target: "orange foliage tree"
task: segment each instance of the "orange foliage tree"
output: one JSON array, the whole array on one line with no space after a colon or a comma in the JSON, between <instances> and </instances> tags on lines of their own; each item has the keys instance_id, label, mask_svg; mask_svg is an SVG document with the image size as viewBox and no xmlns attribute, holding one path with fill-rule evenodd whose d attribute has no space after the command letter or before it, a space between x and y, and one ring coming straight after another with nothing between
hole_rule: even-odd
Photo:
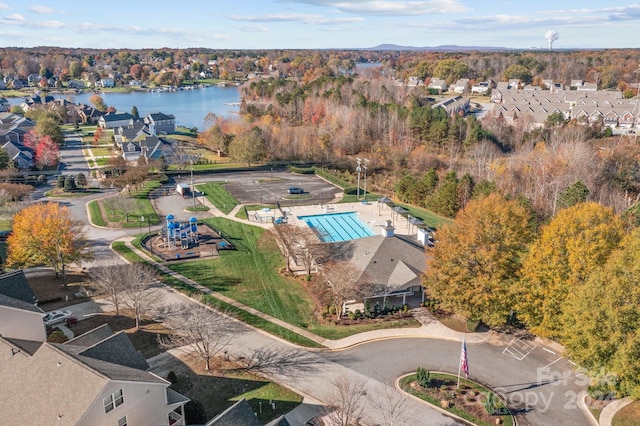
<instances>
[{"instance_id":1,"label":"orange foliage tree","mask_svg":"<svg viewBox=\"0 0 640 426\"><path fill-rule=\"evenodd\" d=\"M80 223L72 219L70 209L57 203L40 203L29 206L14 215L12 233L7 240L8 249L7 266L11 268L18 268L44 265L54 268L57 278L61 273L66 286L66 274L69 264L79 264L83 261L93 259L93 254L90 250L86 235L82 232Z\"/></svg>"}]
</instances>

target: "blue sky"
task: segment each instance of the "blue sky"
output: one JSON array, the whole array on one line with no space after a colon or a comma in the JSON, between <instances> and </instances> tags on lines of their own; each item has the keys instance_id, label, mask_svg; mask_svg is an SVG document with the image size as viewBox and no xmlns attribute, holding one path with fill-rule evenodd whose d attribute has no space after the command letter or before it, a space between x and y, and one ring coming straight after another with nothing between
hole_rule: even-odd
<instances>
[{"instance_id":1,"label":"blue sky","mask_svg":"<svg viewBox=\"0 0 640 426\"><path fill-rule=\"evenodd\" d=\"M69 0L62 2L32 2L28 0L0 0L0 47L57 46L103 48L176 48L199 47L230 49L315 48L364 48L386 43L408 46L432 46L445 45L506 47L520 49L547 47L546 33L556 31L555 48L640 48L640 4L614 0L599 1L497 0L240 0L183 0L177 1L115 0L96 2Z\"/></svg>"}]
</instances>

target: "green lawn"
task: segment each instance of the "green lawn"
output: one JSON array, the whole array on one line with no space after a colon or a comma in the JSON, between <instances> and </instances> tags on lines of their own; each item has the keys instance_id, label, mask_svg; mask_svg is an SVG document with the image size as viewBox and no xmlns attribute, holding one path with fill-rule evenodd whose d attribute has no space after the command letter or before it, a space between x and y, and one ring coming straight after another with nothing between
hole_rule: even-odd
<instances>
[{"instance_id":1,"label":"green lawn","mask_svg":"<svg viewBox=\"0 0 640 426\"><path fill-rule=\"evenodd\" d=\"M0 230L11 230L12 228L12 220L10 219L0 219Z\"/></svg>"},{"instance_id":2,"label":"green lawn","mask_svg":"<svg viewBox=\"0 0 640 426\"><path fill-rule=\"evenodd\" d=\"M247 225L224 218L211 218L204 221L223 232L239 250L222 252L219 258L168 265L171 269L239 302L325 338L338 339L354 334L376 329L407 327L418 327L419 323L413 318L381 323L346 326L337 326L330 323L319 323L313 314L314 305L301 281L281 275L279 272L283 266L283 259L275 244L262 228Z\"/></svg>"},{"instance_id":3,"label":"green lawn","mask_svg":"<svg viewBox=\"0 0 640 426\"><path fill-rule=\"evenodd\" d=\"M204 184L196 185L197 189L205 194L206 198L217 208L221 211L226 214L230 212L238 205L238 201L226 190L226 184L223 182L213 182Z\"/></svg>"},{"instance_id":4,"label":"green lawn","mask_svg":"<svg viewBox=\"0 0 640 426\"><path fill-rule=\"evenodd\" d=\"M94 156L97 157L110 157L112 153L110 149L108 148L100 148L92 147L91 150Z\"/></svg>"},{"instance_id":5,"label":"green lawn","mask_svg":"<svg viewBox=\"0 0 640 426\"><path fill-rule=\"evenodd\" d=\"M91 217L91 221L98 226L107 226L109 222L118 222L122 228L140 228L143 232L150 222L153 225L160 223L160 219L148 198L148 193L162 184L157 180L147 181L141 189L131 191L131 196L135 201L137 208L131 211L127 219L123 212L118 210L112 211L103 205L103 207L107 218L103 217L99 204L103 202L96 200L89 203L89 213Z\"/></svg>"}]
</instances>

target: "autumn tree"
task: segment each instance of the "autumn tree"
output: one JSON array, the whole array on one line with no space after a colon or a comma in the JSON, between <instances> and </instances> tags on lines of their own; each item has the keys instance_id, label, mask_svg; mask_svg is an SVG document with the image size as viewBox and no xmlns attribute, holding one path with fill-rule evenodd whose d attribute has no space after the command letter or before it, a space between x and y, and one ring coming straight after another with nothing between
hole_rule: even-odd
<instances>
[{"instance_id":1,"label":"autumn tree","mask_svg":"<svg viewBox=\"0 0 640 426\"><path fill-rule=\"evenodd\" d=\"M248 131L242 133L236 136L231 143L229 155L236 161L243 162L250 166L263 159L265 155L265 142L262 130L259 127L255 126Z\"/></svg>"},{"instance_id":2,"label":"autumn tree","mask_svg":"<svg viewBox=\"0 0 640 426\"><path fill-rule=\"evenodd\" d=\"M360 295L360 291L359 282L362 272L356 265L350 262L342 261L344 262L333 262L322 265L321 274L324 284L331 294L337 320L342 316L344 303L348 300L356 298Z\"/></svg>"},{"instance_id":3,"label":"autumn tree","mask_svg":"<svg viewBox=\"0 0 640 426\"><path fill-rule=\"evenodd\" d=\"M100 95L96 94L95 94L90 97L89 101L97 110L102 112L106 112L108 107L104 100Z\"/></svg>"},{"instance_id":4,"label":"autumn tree","mask_svg":"<svg viewBox=\"0 0 640 426\"><path fill-rule=\"evenodd\" d=\"M73 220L69 209L57 203L39 203L27 207L13 216L13 231L7 240L8 248L7 267L18 268L43 265L54 268L56 275L62 274L65 285L67 268L71 264L79 264L94 257L80 223Z\"/></svg>"},{"instance_id":5,"label":"autumn tree","mask_svg":"<svg viewBox=\"0 0 640 426\"><path fill-rule=\"evenodd\" d=\"M64 136L57 117L55 117L50 114L46 114L40 117L39 118L34 129L40 139L49 136L57 145L61 146L64 142Z\"/></svg>"},{"instance_id":6,"label":"autumn tree","mask_svg":"<svg viewBox=\"0 0 640 426\"><path fill-rule=\"evenodd\" d=\"M171 317L173 333L161 341L162 346L169 348L188 348L189 352L194 351L198 358L203 361L205 370L209 372L211 365L211 360L221 353L229 344L235 333L236 326L230 318L220 311L203 304L202 296L194 297L195 303L187 309L183 307L177 307Z\"/></svg>"},{"instance_id":7,"label":"autumn tree","mask_svg":"<svg viewBox=\"0 0 640 426\"><path fill-rule=\"evenodd\" d=\"M523 261L521 278L515 289L517 316L533 333L544 336L558 337L563 329L563 312L567 297L570 293L578 291L596 269L604 264L610 254L617 246L623 235L623 227L621 219L614 214L613 210L593 202L586 202L561 210L548 224L542 227L540 237L531 246Z\"/></svg>"},{"instance_id":8,"label":"autumn tree","mask_svg":"<svg viewBox=\"0 0 640 426\"><path fill-rule=\"evenodd\" d=\"M639 355L640 333L640 316L637 308L640 303L640 288L637 284L640 280L640 229L636 228L622 240L618 250L612 253L603 268L596 270L579 290L569 294L564 312L562 339L572 359L593 373L607 372L612 380L607 383L609 390L625 396L640 397L640 359Z\"/></svg>"},{"instance_id":9,"label":"autumn tree","mask_svg":"<svg viewBox=\"0 0 640 426\"><path fill-rule=\"evenodd\" d=\"M423 280L428 296L440 301L443 308L457 313L469 318L478 319L492 326L500 326L505 324L513 307L513 289L521 264L521 258L533 237L532 214L525 206L515 200L507 200L495 193L483 199L470 201L464 210L458 213L452 225L438 230L438 243L433 247L427 249L427 268Z\"/></svg>"}]
</instances>

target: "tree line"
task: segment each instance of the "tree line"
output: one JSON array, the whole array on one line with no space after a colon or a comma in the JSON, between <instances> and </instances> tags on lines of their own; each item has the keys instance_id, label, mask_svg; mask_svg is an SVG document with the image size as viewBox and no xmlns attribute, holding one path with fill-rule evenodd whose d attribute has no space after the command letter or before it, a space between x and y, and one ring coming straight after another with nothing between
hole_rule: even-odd
<instances>
[{"instance_id":1,"label":"tree line","mask_svg":"<svg viewBox=\"0 0 640 426\"><path fill-rule=\"evenodd\" d=\"M495 193L486 197L471 201L457 215L452 224L437 231L437 243L426 250L427 266L423 281L428 297L436 301L439 307L496 327L523 325L534 334L556 339L565 345L569 357L590 372L592 377L607 379L594 382L592 389L640 398L640 316L637 309L640 299L637 283L640 276L640 230L630 218L617 215L612 209L593 202L580 202L558 211L552 219L541 224L528 203L522 199L508 199ZM579 193L580 185L574 190Z\"/></svg>"}]
</instances>

